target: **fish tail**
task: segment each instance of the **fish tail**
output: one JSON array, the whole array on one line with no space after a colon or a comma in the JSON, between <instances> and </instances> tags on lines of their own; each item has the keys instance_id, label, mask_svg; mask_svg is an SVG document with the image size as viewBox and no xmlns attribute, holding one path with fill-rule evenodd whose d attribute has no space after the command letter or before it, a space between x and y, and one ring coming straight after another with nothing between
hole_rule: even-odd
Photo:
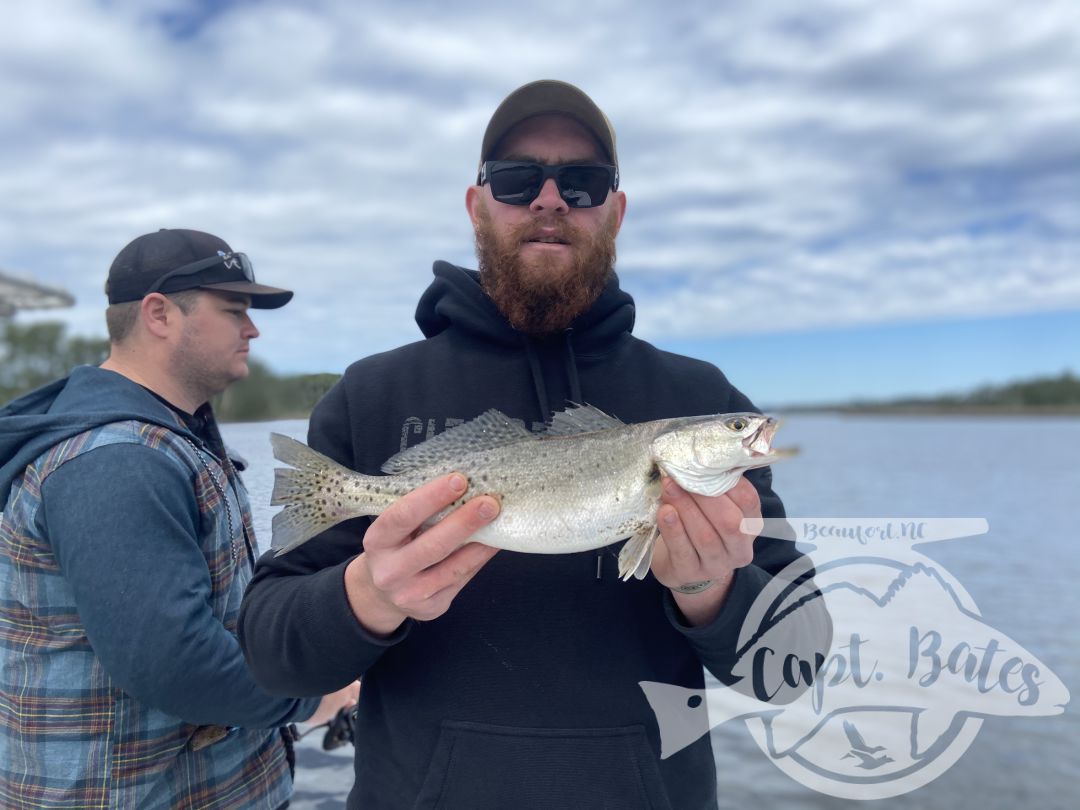
<instances>
[{"instance_id":1,"label":"fish tail","mask_svg":"<svg viewBox=\"0 0 1080 810\"><path fill-rule=\"evenodd\" d=\"M305 444L297 440L279 433L271 433L270 438L273 454L276 459L301 470L318 470L326 468L334 468L351 474L352 472L334 462L322 454L312 449Z\"/></svg>"},{"instance_id":2,"label":"fish tail","mask_svg":"<svg viewBox=\"0 0 1080 810\"><path fill-rule=\"evenodd\" d=\"M270 504L286 507L273 516L271 548L277 556L292 550L323 531L348 518L377 513L378 509L364 510L359 504L343 502L340 497L343 483L348 479L367 478L340 465L302 443L284 435L271 433L271 442L275 458L294 468L275 468L275 481Z\"/></svg>"},{"instance_id":3,"label":"fish tail","mask_svg":"<svg viewBox=\"0 0 1080 810\"><path fill-rule=\"evenodd\" d=\"M644 579L650 568L656 539L659 533L658 528L652 524L641 529L626 542L619 554L619 574L624 582L632 576L637 579Z\"/></svg>"}]
</instances>

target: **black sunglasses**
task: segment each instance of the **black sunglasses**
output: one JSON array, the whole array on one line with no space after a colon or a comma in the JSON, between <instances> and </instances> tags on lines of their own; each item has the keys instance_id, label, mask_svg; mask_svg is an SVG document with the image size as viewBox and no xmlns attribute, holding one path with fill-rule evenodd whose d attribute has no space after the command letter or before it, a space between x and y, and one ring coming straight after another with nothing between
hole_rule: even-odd
<instances>
[{"instance_id":1,"label":"black sunglasses","mask_svg":"<svg viewBox=\"0 0 1080 810\"><path fill-rule=\"evenodd\" d=\"M493 160L482 163L477 182L478 186L489 182L494 199L502 203L512 205L528 205L538 197L543 186L549 178L554 178L560 195L570 208L592 208L603 204L610 190L618 189L618 169L614 165L595 163L548 165L525 161Z\"/></svg>"},{"instance_id":2,"label":"black sunglasses","mask_svg":"<svg viewBox=\"0 0 1080 810\"><path fill-rule=\"evenodd\" d=\"M182 266L166 273L157 279L150 287L145 294L157 292L165 292L164 288L170 279L199 274L206 269L222 265L226 271L239 271L242 277L235 277L235 272L231 274L229 278L215 278L211 283L222 283L230 281L246 281L254 283L255 279L252 263L244 253L218 251L216 255L194 262Z\"/></svg>"}]
</instances>

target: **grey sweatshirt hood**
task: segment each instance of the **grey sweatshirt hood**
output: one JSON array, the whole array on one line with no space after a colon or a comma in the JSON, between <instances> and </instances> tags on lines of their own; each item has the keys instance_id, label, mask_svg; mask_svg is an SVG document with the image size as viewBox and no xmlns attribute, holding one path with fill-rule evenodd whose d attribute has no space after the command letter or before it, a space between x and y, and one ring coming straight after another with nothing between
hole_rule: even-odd
<instances>
[{"instance_id":1,"label":"grey sweatshirt hood","mask_svg":"<svg viewBox=\"0 0 1080 810\"><path fill-rule=\"evenodd\" d=\"M178 418L170 409L143 387L114 372L91 366L79 366L66 378L56 381L16 399L0 410L0 511L6 503L13 483L34 460L58 443L101 425L116 422L134 420L158 424L183 432L187 432ZM108 375L110 384L105 386L99 384L102 375Z\"/></svg>"}]
</instances>

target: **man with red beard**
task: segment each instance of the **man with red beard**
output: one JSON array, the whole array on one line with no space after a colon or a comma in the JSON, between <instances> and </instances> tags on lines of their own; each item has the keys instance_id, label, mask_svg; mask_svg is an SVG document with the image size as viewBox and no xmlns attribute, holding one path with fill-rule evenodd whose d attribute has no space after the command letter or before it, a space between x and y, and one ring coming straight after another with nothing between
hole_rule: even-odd
<instances>
[{"instance_id":1,"label":"man with red beard","mask_svg":"<svg viewBox=\"0 0 1080 810\"><path fill-rule=\"evenodd\" d=\"M465 199L475 229L481 286L512 326L531 337L544 338L564 331L599 298L614 271L615 241L626 208L625 193L616 190L603 203L593 199L594 207L570 207L558 191L554 177L540 184L537 169L498 164L539 162L543 165L578 165L581 173L591 164L602 167L611 159L585 126L561 114L540 114L513 126L490 153L509 157L484 163L492 171L495 183L507 182L506 176L521 177L536 198L524 205L494 202L491 182L469 188ZM617 182L617 168L611 165L610 171L597 170L604 191ZM588 175L577 179L580 184L589 181Z\"/></svg>"},{"instance_id":2,"label":"man with red beard","mask_svg":"<svg viewBox=\"0 0 1080 810\"><path fill-rule=\"evenodd\" d=\"M730 683L742 619L766 582L798 556L792 544L748 535L739 529L742 518L784 516L767 468L750 471L736 487L715 499L692 495L665 480L652 572L643 581L621 582L617 570L618 546L566 555L524 555L468 542L472 533L498 515L499 501L488 494L473 498L430 528L423 523L459 498L467 484L460 474L447 475L414 490L377 518L348 520L280 558L264 557L244 601L239 632L251 666L264 688L285 694L327 693L363 674L356 727L356 779L349 808L716 808L715 764L707 735L669 759L660 760L657 723L637 682L647 680L702 688L704 667ZM568 403L588 403L627 422L754 409L711 364L661 351L631 335L635 306L614 275L615 241L627 204L619 180L614 131L604 113L578 87L542 80L515 90L496 110L483 137L477 183L466 191L466 207L475 228L479 273L436 261L435 280L421 298L416 317L426 339L353 364L312 413L308 444L354 470L375 475L389 456L494 408L538 430Z\"/></svg>"}]
</instances>

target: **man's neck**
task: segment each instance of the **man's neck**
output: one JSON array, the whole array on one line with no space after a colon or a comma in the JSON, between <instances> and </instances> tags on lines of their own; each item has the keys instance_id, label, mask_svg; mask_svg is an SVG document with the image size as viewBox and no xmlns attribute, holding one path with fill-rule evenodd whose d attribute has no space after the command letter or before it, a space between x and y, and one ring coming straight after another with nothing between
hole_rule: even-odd
<instances>
[{"instance_id":1,"label":"man's neck","mask_svg":"<svg viewBox=\"0 0 1080 810\"><path fill-rule=\"evenodd\" d=\"M115 372L153 392L184 413L193 414L207 400L190 394L169 375L161 372L156 364L152 365L129 361L114 349L107 360L100 365L102 369Z\"/></svg>"}]
</instances>

